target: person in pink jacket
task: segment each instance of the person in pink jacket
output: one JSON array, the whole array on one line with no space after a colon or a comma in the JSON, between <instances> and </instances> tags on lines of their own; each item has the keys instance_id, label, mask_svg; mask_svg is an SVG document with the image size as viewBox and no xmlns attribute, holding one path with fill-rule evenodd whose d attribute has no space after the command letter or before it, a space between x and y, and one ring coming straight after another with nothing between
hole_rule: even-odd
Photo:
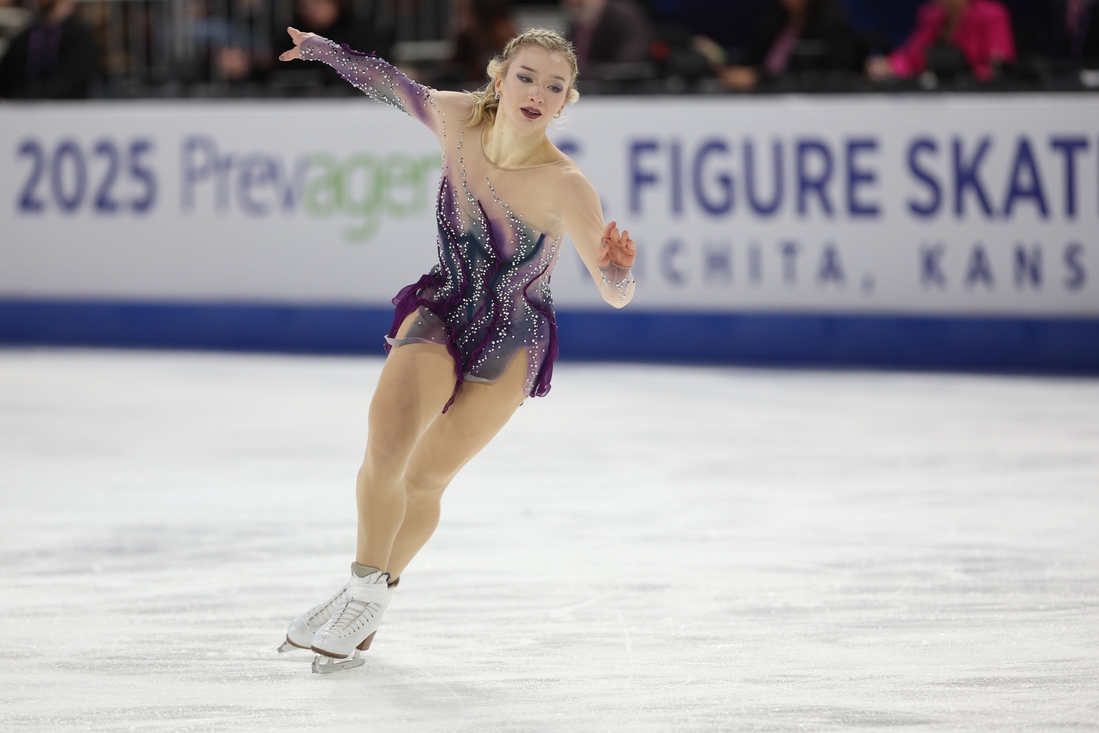
<instances>
[{"instance_id":1,"label":"person in pink jacket","mask_svg":"<svg viewBox=\"0 0 1099 733\"><path fill-rule=\"evenodd\" d=\"M997 63L1014 61L1016 53L1009 11L1004 5L994 0L935 0L919 7L916 27L902 46L887 57L874 57L867 62L867 72L871 79L879 81L893 77L906 78L916 76L925 70L927 49L938 44L948 44L962 51L974 76L984 82L994 77L994 67Z\"/></svg>"}]
</instances>

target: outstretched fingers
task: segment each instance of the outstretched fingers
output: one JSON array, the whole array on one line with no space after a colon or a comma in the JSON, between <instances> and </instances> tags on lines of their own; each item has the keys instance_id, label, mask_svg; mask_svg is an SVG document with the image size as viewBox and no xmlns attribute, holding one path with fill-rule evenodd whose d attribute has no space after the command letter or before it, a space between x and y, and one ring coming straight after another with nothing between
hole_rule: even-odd
<instances>
[{"instance_id":1,"label":"outstretched fingers","mask_svg":"<svg viewBox=\"0 0 1099 733\"><path fill-rule=\"evenodd\" d=\"M633 266L636 256L636 245L630 238L628 230L619 231L615 221L606 224L598 249L597 265L601 268L606 267L613 263L621 267L628 268Z\"/></svg>"},{"instance_id":2,"label":"outstretched fingers","mask_svg":"<svg viewBox=\"0 0 1099 733\"><path fill-rule=\"evenodd\" d=\"M315 34L302 32L292 27L288 27L287 31L295 45L292 49L280 54L279 59L283 61L287 61L301 58L300 53L300 45L305 39Z\"/></svg>"},{"instance_id":3,"label":"outstretched fingers","mask_svg":"<svg viewBox=\"0 0 1099 733\"><path fill-rule=\"evenodd\" d=\"M610 257L619 267L632 268L636 257L636 244L630 239L628 230L624 230L621 235L618 241L610 244Z\"/></svg>"},{"instance_id":4,"label":"outstretched fingers","mask_svg":"<svg viewBox=\"0 0 1099 733\"><path fill-rule=\"evenodd\" d=\"M611 258L612 246L621 240L616 226L616 222L612 221L606 224L601 238L598 250L597 263L598 267L607 267L611 262Z\"/></svg>"}]
</instances>

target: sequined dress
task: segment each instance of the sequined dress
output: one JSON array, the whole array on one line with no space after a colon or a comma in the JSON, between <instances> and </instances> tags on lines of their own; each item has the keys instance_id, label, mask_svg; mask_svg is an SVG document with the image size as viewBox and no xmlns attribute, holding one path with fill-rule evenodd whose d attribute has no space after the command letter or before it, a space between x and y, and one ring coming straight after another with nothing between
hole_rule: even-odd
<instances>
[{"instance_id":1,"label":"sequined dress","mask_svg":"<svg viewBox=\"0 0 1099 733\"><path fill-rule=\"evenodd\" d=\"M500 168L489 160L482 146L482 125L469 127L451 110L439 108L434 90L420 85L380 58L364 55L320 37L310 37L300 45L302 59L324 61L371 98L393 106L425 124L437 135L442 151L442 174L436 204L438 263L418 281L402 289L393 300L396 310L386 349L412 342L445 344L455 363L456 388L444 410L451 406L463 381L496 381L517 355L527 360L526 395L543 397L549 390L553 364L559 353L550 279L565 232L562 219L547 206L546 186L562 185L562 170L573 165L567 160L521 169ZM410 329L399 340L396 333L408 315L418 313Z\"/></svg>"}]
</instances>

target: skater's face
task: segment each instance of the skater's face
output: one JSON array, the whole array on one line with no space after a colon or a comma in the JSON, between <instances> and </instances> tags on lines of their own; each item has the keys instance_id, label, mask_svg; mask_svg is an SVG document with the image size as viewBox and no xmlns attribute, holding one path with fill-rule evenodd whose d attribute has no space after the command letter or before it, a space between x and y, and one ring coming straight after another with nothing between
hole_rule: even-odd
<instances>
[{"instance_id":1,"label":"skater's face","mask_svg":"<svg viewBox=\"0 0 1099 733\"><path fill-rule=\"evenodd\" d=\"M571 68L568 62L562 55L535 45L527 45L518 50L511 59L504 74L496 81L496 90L500 97L498 114L502 114L515 123L526 128L545 128L553 117L561 112L567 101L571 84Z\"/></svg>"}]
</instances>

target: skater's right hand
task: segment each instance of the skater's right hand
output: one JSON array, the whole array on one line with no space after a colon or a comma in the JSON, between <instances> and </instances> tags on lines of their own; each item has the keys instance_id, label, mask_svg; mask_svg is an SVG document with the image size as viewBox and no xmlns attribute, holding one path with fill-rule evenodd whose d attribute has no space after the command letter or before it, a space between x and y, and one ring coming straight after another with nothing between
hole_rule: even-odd
<instances>
[{"instance_id":1,"label":"skater's right hand","mask_svg":"<svg viewBox=\"0 0 1099 733\"><path fill-rule=\"evenodd\" d=\"M278 58L282 61L287 61L295 59L300 59L300 46L305 40L316 35L313 33L302 32L292 27L288 27L287 30L295 45L293 48L281 54Z\"/></svg>"},{"instance_id":2,"label":"skater's right hand","mask_svg":"<svg viewBox=\"0 0 1099 733\"><path fill-rule=\"evenodd\" d=\"M629 237L629 232L624 230L620 234L615 221L611 221L605 225L598 252L597 259L597 267L604 268L613 264L625 269L631 268L634 264L637 250L636 245Z\"/></svg>"}]
</instances>

